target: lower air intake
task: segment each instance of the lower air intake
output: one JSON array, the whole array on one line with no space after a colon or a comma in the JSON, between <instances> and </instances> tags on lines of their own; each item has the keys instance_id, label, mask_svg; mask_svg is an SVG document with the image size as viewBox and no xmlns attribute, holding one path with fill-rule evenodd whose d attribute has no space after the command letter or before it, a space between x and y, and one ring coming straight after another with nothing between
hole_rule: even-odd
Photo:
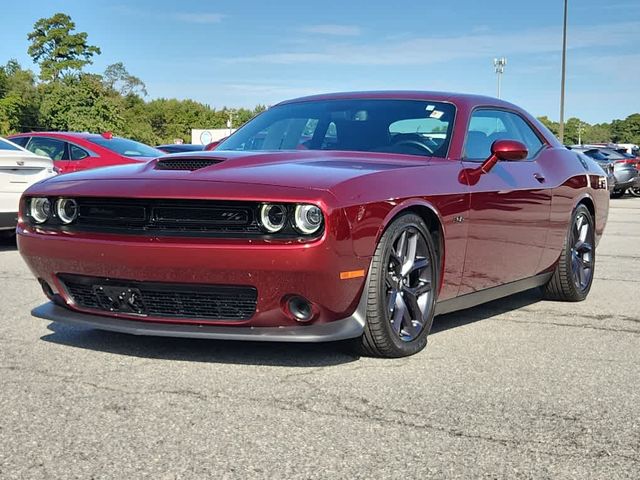
<instances>
[{"instance_id":1,"label":"lower air intake","mask_svg":"<svg viewBox=\"0 0 640 480\"><path fill-rule=\"evenodd\" d=\"M254 287L242 286L161 283L157 282L140 282L65 274L60 274L59 277L74 302L83 309L96 310L109 313L172 319L179 319L205 321L240 321L249 319L256 313L257 291Z\"/></svg>"}]
</instances>

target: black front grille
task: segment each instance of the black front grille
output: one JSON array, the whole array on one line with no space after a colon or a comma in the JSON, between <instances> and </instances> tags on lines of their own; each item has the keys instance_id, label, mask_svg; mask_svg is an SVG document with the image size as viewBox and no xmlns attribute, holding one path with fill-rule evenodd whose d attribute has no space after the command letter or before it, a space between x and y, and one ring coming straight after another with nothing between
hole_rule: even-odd
<instances>
[{"instance_id":1,"label":"black front grille","mask_svg":"<svg viewBox=\"0 0 640 480\"><path fill-rule=\"evenodd\" d=\"M86 197L77 199L79 210L78 220L65 228L72 230L138 234L147 232L156 235L176 235L193 234L238 236L238 234L255 235L262 234L257 218L258 203L249 202L185 200L96 198Z\"/></svg>"},{"instance_id":2,"label":"black front grille","mask_svg":"<svg viewBox=\"0 0 640 480\"><path fill-rule=\"evenodd\" d=\"M170 319L184 319L210 321L238 321L247 320L253 316L256 309L257 291L254 287L148 282L140 282L66 274L60 274L59 277L74 302L82 308L107 312Z\"/></svg>"},{"instance_id":3,"label":"black front grille","mask_svg":"<svg viewBox=\"0 0 640 480\"><path fill-rule=\"evenodd\" d=\"M213 158L169 158L158 160L155 167L156 170L174 170L195 171L222 162L222 160Z\"/></svg>"}]
</instances>

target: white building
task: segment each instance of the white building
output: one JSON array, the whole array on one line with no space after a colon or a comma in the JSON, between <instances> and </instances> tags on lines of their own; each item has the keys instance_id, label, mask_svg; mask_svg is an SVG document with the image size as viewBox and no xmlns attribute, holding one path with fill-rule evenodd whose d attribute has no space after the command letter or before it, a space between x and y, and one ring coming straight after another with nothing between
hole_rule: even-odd
<instances>
[{"instance_id":1,"label":"white building","mask_svg":"<svg viewBox=\"0 0 640 480\"><path fill-rule=\"evenodd\" d=\"M191 143L198 145L206 145L212 142L220 140L228 136L237 129L222 128L217 129L191 129Z\"/></svg>"}]
</instances>

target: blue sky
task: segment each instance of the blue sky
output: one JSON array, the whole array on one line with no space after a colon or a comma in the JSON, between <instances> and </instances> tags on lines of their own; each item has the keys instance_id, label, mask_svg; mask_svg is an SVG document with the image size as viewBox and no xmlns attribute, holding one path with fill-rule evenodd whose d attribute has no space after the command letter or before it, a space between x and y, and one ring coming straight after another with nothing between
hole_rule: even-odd
<instances>
[{"instance_id":1,"label":"blue sky","mask_svg":"<svg viewBox=\"0 0 640 480\"><path fill-rule=\"evenodd\" d=\"M163 97L190 98L218 107L269 104L292 97L330 91L381 89L411 89L456 91L495 95L496 81L491 59L503 55L509 59L503 82L503 97L536 114L558 119L562 0L540 0L533 2L518 0L381 1L329 0L314 2L297 0L175 1L26 0L3 2L0 35L0 63L12 57L33 68L27 50L26 36L37 19L59 11L70 14L79 30L88 32L90 43L100 46L103 52L88 69L100 73L106 65L119 61L146 83L150 98ZM570 0L568 72L566 114L591 122L609 121L640 111L640 0Z\"/></svg>"}]
</instances>

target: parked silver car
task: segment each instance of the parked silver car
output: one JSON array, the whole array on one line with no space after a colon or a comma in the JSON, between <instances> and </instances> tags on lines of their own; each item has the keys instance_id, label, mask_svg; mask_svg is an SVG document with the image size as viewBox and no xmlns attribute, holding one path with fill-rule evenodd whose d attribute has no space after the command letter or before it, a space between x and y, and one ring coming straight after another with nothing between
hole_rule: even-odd
<instances>
[{"instance_id":1,"label":"parked silver car","mask_svg":"<svg viewBox=\"0 0 640 480\"><path fill-rule=\"evenodd\" d=\"M602 148L597 148L586 145L578 145L570 147L572 150L582 153L598 162L601 166L613 164L613 172L615 179L615 186L611 193L611 198L619 198L623 196L627 190L631 188L640 187L640 173L634 163L629 163L623 158L618 158L612 154L616 150L611 150L608 155L604 152Z\"/></svg>"}]
</instances>

